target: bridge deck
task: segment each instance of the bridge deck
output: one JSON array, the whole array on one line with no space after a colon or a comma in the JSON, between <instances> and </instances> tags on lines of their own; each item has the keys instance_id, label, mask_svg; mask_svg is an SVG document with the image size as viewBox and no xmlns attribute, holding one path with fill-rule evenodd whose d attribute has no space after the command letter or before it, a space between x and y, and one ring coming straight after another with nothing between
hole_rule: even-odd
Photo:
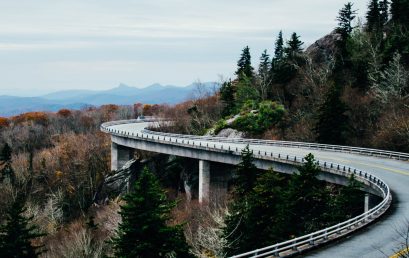
<instances>
[{"instance_id":1,"label":"bridge deck","mask_svg":"<svg viewBox=\"0 0 409 258\"><path fill-rule=\"evenodd\" d=\"M359 169L367 171L376 176L384 180L390 187L394 195L397 200L392 214L385 219L379 221L360 232L355 234L351 237L347 238L315 251L305 254L305 257L366 257L370 258L377 257L385 257L385 254L392 255L395 251L399 250L399 246L404 240L399 238L397 231L408 225L407 221L409 214L409 162L383 158L355 154L303 148L297 148L256 144L250 144L250 147L255 153L262 152L285 153L291 156L303 157L309 153L313 153L317 160L347 165ZM122 124L109 126L109 130L117 130L132 135L142 134L149 137L155 135L142 130L148 125L145 123L134 123L130 124ZM223 145L224 150L230 147L231 150L244 148L246 144L232 141L217 142L206 139L190 139L190 144L193 140L197 146L201 145L219 148ZM164 139L176 141L177 137L164 136ZM183 137L177 140L182 141Z\"/></svg>"}]
</instances>

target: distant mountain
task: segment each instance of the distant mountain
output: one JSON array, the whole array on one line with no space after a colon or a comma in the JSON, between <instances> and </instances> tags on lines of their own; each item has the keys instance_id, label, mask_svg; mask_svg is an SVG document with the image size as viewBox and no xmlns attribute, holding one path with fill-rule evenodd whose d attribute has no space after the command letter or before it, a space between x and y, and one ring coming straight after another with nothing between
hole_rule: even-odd
<instances>
[{"instance_id":1,"label":"distant mountain","mask_svg":"<svg viewBox=\"0 0 409 258\"><path fill-rule=\"evenodd\" d=\"M24 97L4 96L0 96L0 116L11 116L20 114L25 112L38 111L49 111L54 112L59 110L63 108L74 109L80 109L88 105L84 103L72 103L64 105L59 104L52 101L49 101L45 99L37 97Z\"/></svg>"},{"instance_id":2,"label":"distant mountain","mask_svg":"<svg viewBox=\"0 0 409 258\"><path fill-rule=\"evenodd\" d=\"M138 88L129 86L121 83L120 85L112 89L102 91L82 90L72 90L60 91L48 94L38 97L26 97L0 96L0 116L10 116L19 114L24 112L37 111L48 111L55 112L62 108L75 109L80 109L88 105L98 106L106 104L128 105L136 103L163 104L161 103L173 104L181 102L188 99L194 94L197 84L192 84L185 87L181 87L170 85L164 86L160 84L154 84L144 88ZM201 91L213 91L219 88L218 83L201 83Z\"/></svg>"},{"instance_id":3,"label":"distant mountain","mask_svg":"<svg viewBox=\"0 0 409 258\"><path fill-rule=\"evenodd\" d=\"M124 84L121 84L113 89L102 91L92 91L80 90L62 91L42 96L42 98L53 101L57 101L61 104L83 103L98 106L105 104L129 105L139 102L143 103L158 104L164 103L173 104L181 102L187 99L194 91L196 84L192 84L185 87L180 87L169 85L164 86L159 84L154 84L144 88L138 88L129 86ZM214 83L202 83L202 86L207 90L218 89L218 84Z\"/></svg>"}]
</instances>

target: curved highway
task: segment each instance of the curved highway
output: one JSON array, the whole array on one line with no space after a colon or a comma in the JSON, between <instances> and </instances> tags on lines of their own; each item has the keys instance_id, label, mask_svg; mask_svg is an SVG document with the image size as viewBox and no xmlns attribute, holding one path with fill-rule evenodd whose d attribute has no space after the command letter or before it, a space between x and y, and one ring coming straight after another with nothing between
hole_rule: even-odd
<instances>
[{"instance_id":1,"label":"curved highway","mask_svg":"<svg viewBox=\"0 0 409 258\"><path fill-rule=\"evenodd\" d=\"M333 257L337 258L350 257L363 257L367 258L386 257L393 254L401 248L401 244L404 240L399 236L398 231L408 227L405 223L406 219L409 219L409 162L407 161L344 152L318 149L313 149L306 147L277 146L269 142L268 144L263 141L256 141L248 145L256 153L284 153L291 156L303 157L309 153L311 153L321 162L335 163L344 165L368 172L384 181L390 188L393 194L394 202L391 214L362 230L342 239L303 255L303 257L312 257L321 258ZM198 146L207 146L215 149L228 146L229 150L243 149L248 143L228 139L218 140L207 137L190 137L182 135L169 135L162 138L171 141L178 142L189 140L190 144ZM112 133L119 132L125 137L129 136L145 138L155 137L159 134L144 129L147 127L148 123L128 123L122 124L108 123L102 126L103 131Z\"/></svg>"}]
</instances>

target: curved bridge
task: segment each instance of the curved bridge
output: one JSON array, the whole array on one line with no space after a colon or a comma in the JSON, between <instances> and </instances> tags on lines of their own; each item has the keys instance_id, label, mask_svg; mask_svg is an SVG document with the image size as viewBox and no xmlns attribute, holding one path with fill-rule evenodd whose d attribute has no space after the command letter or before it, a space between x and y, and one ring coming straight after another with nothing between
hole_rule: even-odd
<instances>
[{"instance_id":1,"label":"curved bridge","mask_svg":"<svg viewBox=\"0 0 409 258\"><path fill-rule=\"evenodd\" d=\"M199 160L199 199L202 203L208 200L210 179L209 161L231 164L239 164L241 151L248 144L253 151L255 159L255 163L258 168L265 169L272 167L277 171L283 173L292 173L296 170L296 166L304 162L303 157L312 152L318 161L322 171L319 179L338 184L346 184L350 175L354 174L358 180L364 183L365 187L364 191L381 197L382 201L376 206L370 209L366 207L365 213L342 223L287 241L239 255L234 257L285 257L317 246L335 240L369 224L385 213L390 206L392 201L391 188L399 201L395 208L395 212L386 219L370 226L360 233L352 237L320 249L314 253L308 253L307 257L384 257L397 251L404 239L400 239L397 231L406 221L406 217L409 213L409 154L361 148L294 142L258 140L246 139L233 139L218 137L206 137L155 132L144 129L148 126L149 121L131 120L103 123L101 130L111 135L112 145L111 153L112 159L112 169L116 169L122 165L131 158L130 154L132 149L137 149L192 158Z\"/></svg>"}]
</instances>

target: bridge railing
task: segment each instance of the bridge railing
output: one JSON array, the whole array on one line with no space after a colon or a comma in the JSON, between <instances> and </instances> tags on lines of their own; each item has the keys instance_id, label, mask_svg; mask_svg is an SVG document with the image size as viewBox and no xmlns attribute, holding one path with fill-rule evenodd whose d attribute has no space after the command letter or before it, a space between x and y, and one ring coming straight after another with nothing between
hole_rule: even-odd
<instances>
[{"instance_id":1,"label":"bridge railing","mask_svg":"<svg viewBox=\"0 0 409 258\"><path fill-rule=\"evenodd\" d=\"M348 220L312 233L269 246L258 249L234 256L234 258L245 257L265 257L270 256L283 257L287 255L299 252L340 237L344 235L352 232L370 223L383 214L390 206L392 198L389 187L383 180L367 172L343 165L321 161L317 161L317 163L323 171L346 177L354 175L356 179L378 192L384 198L380 203L368 211ZM127 131L116 130L108 127L113 125L122 124L117 121L103 124L100 130L117 136L159 142L165 144L179 145L187 147L228 153L236 155L241 155L242 149L238 147L232 148L227 143L237 142L236 139L224 141L219 137L217 142L209 145L209 143L201 143L205 138L207 142L208 137L187 136L174 134L146 131L134 133ZM258 150L253 153L255 158L269 160L297 165L304 163L304 158L282 153L276 153ZM248 141L240 141L240 143L248 143ZM143 122L141 120L132 122Z\"/></svg>"},{"instance_id":2,"label":"bridge railing","mask_svg":"<svg viewBox=\"0 0 409 258\"><path fill-rule=\"evenodd\" d=\"M313 149L318 149L330 151L342 152L381 157L396 159L401 160L409 160L409 154L407 153L390 151L370 148L353 147L349 146L335 145L324 144L303 142L282 141L276 140L260 140L256 139L234 138L207 136L183 135L174 134L170 133L166 133L145 129L144 132L149 134L164 135L171 137L178 137L180 138L204 140L219 142L230 142L251 144L264 145L268 145L286 147L306 148Z\"/></svg>"}]
</instances>

